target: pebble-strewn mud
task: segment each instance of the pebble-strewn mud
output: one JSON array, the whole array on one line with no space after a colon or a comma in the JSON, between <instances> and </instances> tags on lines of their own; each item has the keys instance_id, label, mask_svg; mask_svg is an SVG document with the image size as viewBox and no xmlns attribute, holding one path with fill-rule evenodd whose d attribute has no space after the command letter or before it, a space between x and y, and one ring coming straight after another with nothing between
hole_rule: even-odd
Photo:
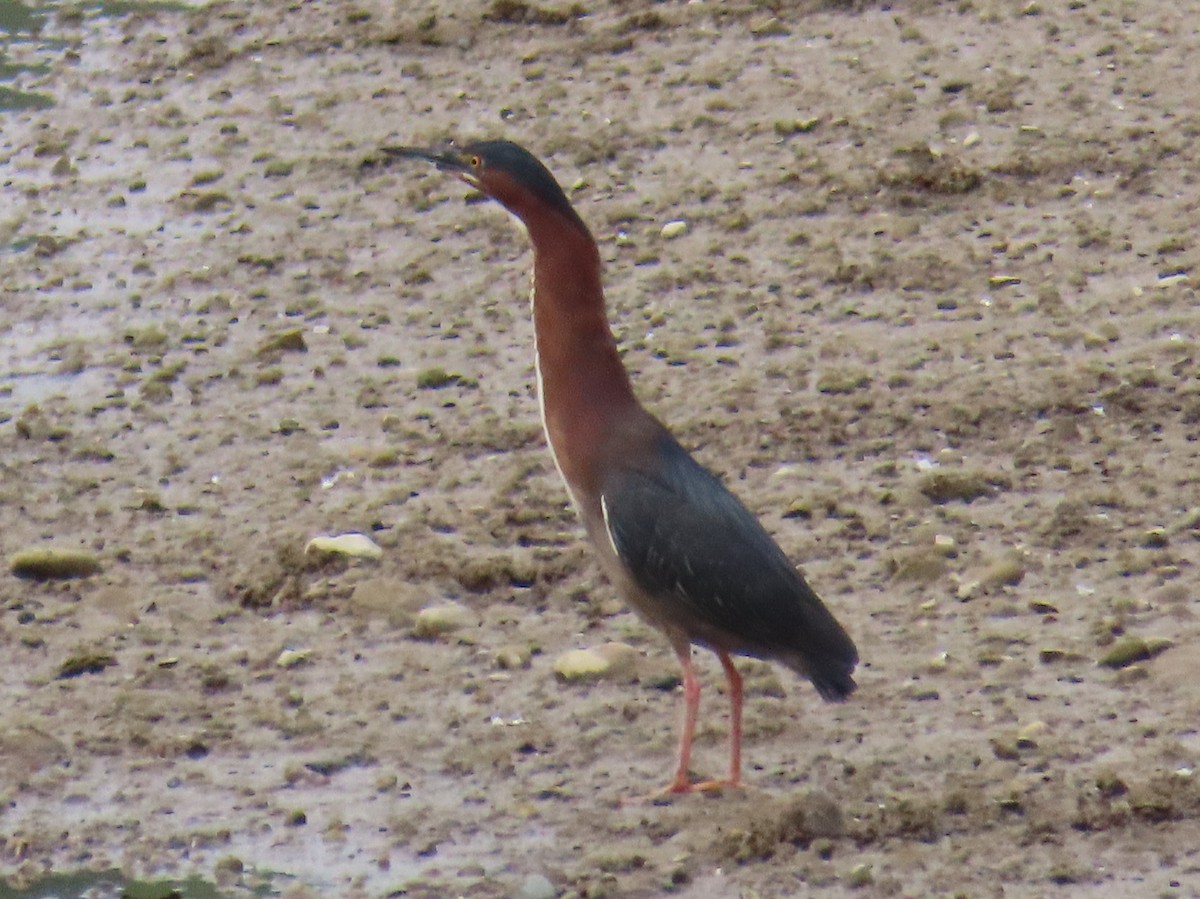
<instances>
[{"instance_id":1,"label":"pebble-strewn mud","mask_svg":"<svg viewBox=\"0 0 1200 899\"><path fill-rule=\"evenodd\" d=\"M234 2L202 7L58 5L6 37L11 90L52 99L0 114L0 873L13 887L80 870L216 884L224 895L472 897L1200 896L1200 326L1197 302L1200 24L1187 4L1159 2L622 2ZM760 514L857 639L860 693L835 708L787 672L747 662L747 790L654 803L622 803L666 782L677 736L678 675L666 643L625 610L592 562L542 440L533 385L527 242L502 210L426 166L385 161L383 143L436 143L454 136L515 138L546 158L601 241L614 325L642 398ZM697 776L723 772L727 723L719 666L706 654Z\"/></svg>"}]
</instances>

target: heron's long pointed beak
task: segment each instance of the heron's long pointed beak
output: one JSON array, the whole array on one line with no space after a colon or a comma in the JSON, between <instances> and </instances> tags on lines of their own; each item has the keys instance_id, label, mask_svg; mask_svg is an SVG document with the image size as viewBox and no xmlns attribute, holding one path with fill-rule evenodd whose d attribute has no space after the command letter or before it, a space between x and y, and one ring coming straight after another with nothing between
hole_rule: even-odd
<instances>
[{"instance_id":1,"label":"heron's long pointed beak","mask_svg":"<svg viewBox=\"0 0 1200 899\"><path fill-rule=\"evenodd\" d=\"M433 164L440 170L453 174L472 186L478 186L472 174L468 156L453 148L439 151L407 146L386 146L381 148L384 153L390 156L400 158L414 158L424 160Z\"/></svg>"}]
</instances>

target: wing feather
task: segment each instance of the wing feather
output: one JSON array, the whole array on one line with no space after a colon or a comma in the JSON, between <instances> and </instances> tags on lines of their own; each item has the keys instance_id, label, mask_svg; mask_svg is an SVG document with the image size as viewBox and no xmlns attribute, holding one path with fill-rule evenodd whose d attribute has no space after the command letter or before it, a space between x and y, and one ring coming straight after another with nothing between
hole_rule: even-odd
<instances>
[{"instance_id":1,"label":"wing feather","mask_svg":"<svg viewBox=\"0 0 1200 899\"><path fill-rule=\"evenodd\" d=\"M665 616L699 642L732 652L777 659L809 676L826 699L842 699L855 688L851 675L858 658L855 645L755 516L666 432L658 439L654 469L629 468L619 471L604 488L605 523L613 546L637 585L665 611Z\"/></svg>"}]
</instances>

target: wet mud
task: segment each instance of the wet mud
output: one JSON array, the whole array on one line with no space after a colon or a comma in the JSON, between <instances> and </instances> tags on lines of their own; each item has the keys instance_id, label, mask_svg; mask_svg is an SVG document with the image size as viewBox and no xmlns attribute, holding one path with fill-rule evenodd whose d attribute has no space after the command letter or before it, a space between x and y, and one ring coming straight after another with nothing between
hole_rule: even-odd
<instances>
[{"instance_id":1,"label":"wet mud","mask_svg":"<svg viewBox=\"0 0 1200 899\"><path fill-rule=\"evenodd\" d=\"M1184 6L1157 2L916 3L230 3L200 6L56 4L4 28L0 134L0 869L9 896L38 884L106 896L145 882L192 895L484 897L1192 896L1200 894L1200 624L1200 393L1195 86L1200 34ZM746 790L632 804L668 779L681 698L669 647L627 611L592 561L542 439L533 382L527 243L502 210L425 167L387 161L379 146L489 136L517 139L544 157L601 243L613 326L641 398L758 513L854 636L863 660L853 701L829 707L790 673L747 661ZM698 654L705 691L695 762L697 777L723 772L728 722L718 663ZM611 644L626 646L603 676L561 674L564 655ZM8 104L8 91L48 100Z\"/></svg>"}]
</instances>

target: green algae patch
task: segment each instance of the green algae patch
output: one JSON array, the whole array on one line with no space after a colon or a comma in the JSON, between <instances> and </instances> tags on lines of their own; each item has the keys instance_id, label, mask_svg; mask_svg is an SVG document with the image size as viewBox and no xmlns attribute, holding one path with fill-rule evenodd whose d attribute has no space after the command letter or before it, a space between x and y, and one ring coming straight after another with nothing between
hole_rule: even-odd
<instances>
[{"instance_id":1,"label":"green algae patch","mask_svg":"<svg viewBox=\"0 0 1200 899\"><path fill-rule=\"evenodd\" d=\"M0 111L15 111L44 109L54 106L54 99L49 95L44 93L23 91L0 85Z\"/></svg>"},{"instance_id":2,"label":"green algae patch","mask_svg":"<svg viewBox=\"0 0 1200 899\"><path fill-rule=\"evenodd\" d=\"M1172 646L1172 642L1165 638L1144 638L1139 636L1129 635L1116 642L1098 661L1101 666L1113 668L1125 668L1135 663L1153 658Z\"/></svg>"},{"instance_id":3,"label":"green algae patch","mask_svg":"<svg viewBox=\"0 0 1200 899\"><path fill-rule=\"evenodd\" d=\"M80 550L45 547L20 551L10 556L9 565L11 573L23 579L44 581L83 578L99 573L101 569L100 561L94 554Z\"/></svg>"},{"instance_id":4,"label":"green algae patch","mask_svg":"<svg viewBox=\"0 0 1200 899\"><path fill-rule=\"evenodd\" d=\"M117 664L115 656L105 653L82 653L68 658L61 664L56 679L71 679L87 674L97 674Z\"/></svg>"},{"instance_id":5,"label":"green algae patch","mask_svg":"<svg viewBox=\"0 0 1200 899\"><path fill-rule=\"evenodd\" d=\"M220 899L224 894L212 883L196 877L179 880L129 880L117 869L94 871L58 872L47 873L32 881L19 881L6 888L0 884L0 895L7 899L43 899L47 897L69 897L99 895L118 895L113 891L120 890L121 899Z\"/></svg>"}]
</instances>

